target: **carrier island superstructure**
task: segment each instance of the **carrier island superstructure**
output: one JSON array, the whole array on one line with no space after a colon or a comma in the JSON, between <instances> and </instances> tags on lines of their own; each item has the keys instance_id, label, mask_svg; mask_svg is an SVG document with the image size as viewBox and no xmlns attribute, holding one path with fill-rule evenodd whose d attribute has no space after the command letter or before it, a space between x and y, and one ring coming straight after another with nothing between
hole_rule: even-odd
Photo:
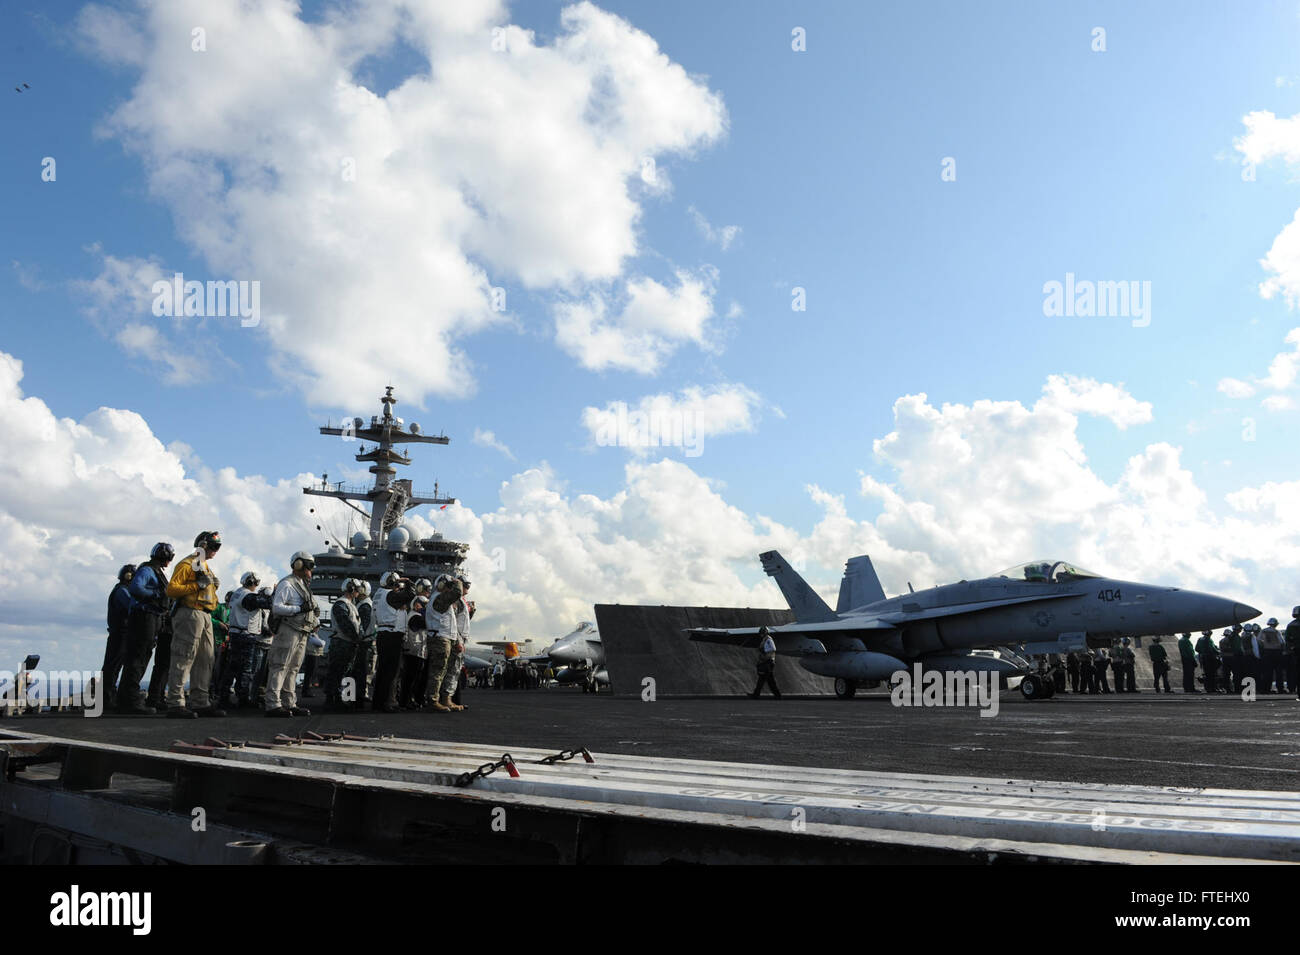
<instances>
[{"instance_id":1,"label":"carrier island superstructure","mask_svg":"<svg viewBox=\"0 0 1300 955\"><path fill-rule=\"evenodd\" d=\"M325 551L317 554L311 589L320 597L332 598L340 595L346 578L366 579L376 589L381 575L392 569L408 577L433 579L440 573L455 572L464 561L469 545L444 539L438 532L427 538L416 538L401 520L408 509L426 504L441 508L456 502L455 498L441 495L436 481L432 495L414 492L411 479L396 479L396 465L410 466L411 461L400 445L419 443L446 445L451 441L445 434L425 434L417 423L407 423L392 413L397 400L390 385L381 399L383 411L368 422L359 417L346 420L339 426L325 425L319 433L361 442L355 460L369 463L373 481L371 487L325 482L303 489L304 494L341 500L364 518L369 529L356 531L345 545L332 540Z\"/></svg>"}]
</instances>

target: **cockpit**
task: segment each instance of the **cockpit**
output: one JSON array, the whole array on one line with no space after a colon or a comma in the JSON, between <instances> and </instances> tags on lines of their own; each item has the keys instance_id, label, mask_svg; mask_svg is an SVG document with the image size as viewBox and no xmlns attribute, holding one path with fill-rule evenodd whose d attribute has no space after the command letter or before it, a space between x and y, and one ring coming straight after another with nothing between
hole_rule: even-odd
<instances>
[{"instance_id":1,"label":"cockpit","mask_svg":"<svg viewBox=\"0 0 1300 955\"><path fill-rule=\"evenodd\" d=\"M1035 560L1002 571L992 576L1015 580L1039 583L1058 583L1087 578L1097 578L1101 576L1063 561Z\"/></svg>"}]
</instances>

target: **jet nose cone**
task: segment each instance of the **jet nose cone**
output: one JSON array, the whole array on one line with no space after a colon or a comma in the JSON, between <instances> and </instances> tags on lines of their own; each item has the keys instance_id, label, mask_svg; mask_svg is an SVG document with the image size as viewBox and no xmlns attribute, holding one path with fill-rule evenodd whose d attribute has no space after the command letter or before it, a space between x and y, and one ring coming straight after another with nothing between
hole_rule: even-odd
<instances>
[{"instance_id":1,"label":"jet nose cone","mask_svg":"<svg viewBox=\"0 0 1300 955\"><path fill-rule=\"evenodd\" d=\"M1248 605L1237 603L1234 606L1234 621L1239 624L1250 620L1260 615L1261 611Z\"/></svg>"}]
</instances>

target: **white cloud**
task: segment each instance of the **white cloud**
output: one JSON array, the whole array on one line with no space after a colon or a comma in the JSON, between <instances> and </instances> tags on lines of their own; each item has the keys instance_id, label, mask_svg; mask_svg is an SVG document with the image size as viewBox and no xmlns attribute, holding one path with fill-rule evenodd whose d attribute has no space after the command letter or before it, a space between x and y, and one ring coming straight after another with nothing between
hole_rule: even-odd
<instances>
[{"instance_id":1,"label":"white cloud","mask_svg":"<svg viewBox=\"0 0 1300 955\"><path fill-rule=\"evenodd\" d=\"M698 276L678 269L674 288L647 277L629 280L620 310L614 313L605 294L595 290L585 301L563 303L555 308L556 342L585 367L595 371L611 368L649 375L658 372L667 358L682 344L689 342L708 348L709 319L714 315L712 298L717 274L707 269Z\"/></svg>"},{"instance_id":2,"label":"white cloud","mask_svg":"<svg viewBox=\"0 0 1300 955\"><path fill-rule=\"evenodd\" d=\"M731 245L741 232L741 227L736 225L729 225L715 228L701 212L692 205L687 210L701 235L710 243L718 245L722 251L727 251Z\"/></svg>"},{"instance_id":3,"label":"white cloud","mask_svg":"<svg viewBox=\"0 0 1300 955\"><path fill-rule=\"evenodd\" d=\"M205 366L196 356L184 354L167 342L155 327L130 322L113 337L128 354L161 363L166 367L163 379L166 384L183 386L202 384Z\"/></svg>"},{"instance_id":4,"label":"white cloud","mask_svg":"<svg viewBox=\"0 0 1300 955\"><path fill-rule=\"evenodd\" d=\"M497 438L493 431L476 428L472 437L473 443L499 451L511 460L515 460L515 456L507 446Z\"/></svg>"},{"instance_id":5,"label":"white cloud","mask_svg":"<svg viewBox=\"0 0 1300 955\"><path fill-rule=\"evenodd\" d=\"M1284 395L1274 395L1266 398L1261 402L1261 406L1266 410L1274 412L1278 412L1294 410L1297 406L1296 400L1290 396Z\"/></svg>"},{"instance_id":6,"label":"white cloud","mask_svg":"<svg viewBox=\"0 0 1300 955\"><path fill-rule=\"evenodd\" d=\"M1043 390L1043 402L1066 411L1079 412L1106 418L1122 430L1134 425L1152 421L1152 407L1150 403L1139 401L1126 392L1122 384L1103 383L1070 375L1051 375Z\"/></svg>"},{"instance_id":7,"label":"white cloud","mask_svg":"<svg viewBox=\"0 0 1300 955\"><path fill-rule=\"evenodd\" d=\"M639 254L644 160L687 157L724 136L727 116L720 97L661 52L652 37L586 2L563 8L557 37L547 43L506 22L505 8L494 0L435 5L397 0L368 0L332 6L310 24L290 0L218 5L191 0L142 0L130 15L91 4L78 19L83 41L110 62L139 70L132 92L101 127L141 158L151 193L168 207L181 239L203 260L211 279L261 281L264 318L258 330L272 350L272 369L315 401L342 406L365 403L387 379L400 378L413 405L432 394L465 396L475 389L467 338L504 318L490 308L489 288L511 280L541 293L563 291L571 301L623 280L626 261ZM360 84L358 78L401 42L426 61L382 96ZM648 342L695 340L669 324L639 332ZM677 320L701 323L688 309L692 286L674 290ZM189 38L196 23L206 30L206 52L192 51ZM652 292L648 279L632 279L630 296ZM506 49L494 51L492 27L503 26Z\"/></svg>"},{"instance_id":8,"label":"white cloud","mask_svg":"<svg viewBox=\"0 0 1300 955\"><path fill-rule=\"evenodd\" d=\"M1252 396L1255 392L1255 386L1247 382L1227 376L1219 381L1217 390L1230 398L1238 399Z\"/></svg>"}]
</instances>

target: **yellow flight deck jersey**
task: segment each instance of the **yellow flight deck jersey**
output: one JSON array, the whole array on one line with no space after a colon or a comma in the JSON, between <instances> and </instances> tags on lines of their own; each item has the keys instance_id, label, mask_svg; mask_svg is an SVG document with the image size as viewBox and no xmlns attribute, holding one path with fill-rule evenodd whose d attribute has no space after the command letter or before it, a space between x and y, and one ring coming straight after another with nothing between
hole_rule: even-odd
<instances>
[{"instance_id":1,"label":"yellow flight deck jersey","mask_svg":"<svg viewBox=\"0 0 1300 955\"><path fill-rule=\"evenodd\" d=\"M193 567L194 558L190 556L179 562L167 587L167 596L177 600L184 606L209 613L215 609L218 603L217 594L218 583L216 577L212 575L205 562L200 559L200 563L203 569L209 576L209 585L205 588L200 588L197 584Z\"/></svg>"}]
</instances>

